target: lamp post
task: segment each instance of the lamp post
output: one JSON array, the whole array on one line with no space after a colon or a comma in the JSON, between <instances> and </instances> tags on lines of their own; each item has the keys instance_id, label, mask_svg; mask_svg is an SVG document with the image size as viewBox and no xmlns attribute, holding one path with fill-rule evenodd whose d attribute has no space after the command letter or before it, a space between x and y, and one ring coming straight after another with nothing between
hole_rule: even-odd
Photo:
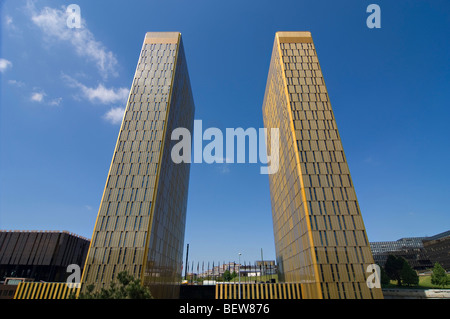
<instances>
[{"instance_id":1,"label":"lamp post","mask_svg":"<svg viewBox=\"0 0 450 319\"><path fill-rule=\"evenodd\" d=\"M240 272L241 274L240 267L241 267L240 260L241 253L238 253L239 257L239 275L238 273L239 277L239 297L237 298L241 299L241 287Z\"/></svg>"}]
</instances>

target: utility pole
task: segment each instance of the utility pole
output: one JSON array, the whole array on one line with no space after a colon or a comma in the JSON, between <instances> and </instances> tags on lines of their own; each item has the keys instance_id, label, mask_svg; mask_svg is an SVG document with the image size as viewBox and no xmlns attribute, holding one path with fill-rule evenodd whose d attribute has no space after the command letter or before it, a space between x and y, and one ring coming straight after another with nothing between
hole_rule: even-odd
<instances>
[{"instance_id":1,"label":"utility pole","mask_svg":"<svg viewBox=\"0 0 450 319\"><path fill-rule=\"evenodd\" d=\"M239 255L239 299L241 299L241 286L240 271L241 273L240 264L240 259L241 253L237 254Z\"/></svg>"},{"instance_id":2,"label":"utility pole","mask_svg":"<svg viewBox=\"0 0 450 319\"><path fill-rule=\"evenodd\" d=\"M185 267L185 278L183 279L187 280L187 276L188 260L189 248L189 244L187 244L186 260Z\"/></svg>"},{"instance_id":3,"label":"utility pole","mask_svg":"<svg viewBox=\"0 0 450 319\"><path fill-rule=\"evenodd\" d=\"M263 250L261 247L261 261L262 265L261 274L263 277L264 273L264 266L265 268L263 257Z\"/></svg>"}]
</instances>

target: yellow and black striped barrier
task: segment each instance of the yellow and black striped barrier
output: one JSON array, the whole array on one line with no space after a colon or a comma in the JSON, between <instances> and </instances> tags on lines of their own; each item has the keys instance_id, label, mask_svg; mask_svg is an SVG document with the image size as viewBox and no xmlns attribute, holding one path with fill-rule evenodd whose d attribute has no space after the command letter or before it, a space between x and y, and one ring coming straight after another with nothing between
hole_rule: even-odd
<instances>
[{"instance_id":1,"label":"yellow and black striped barrier","mask_svg":"<svg viewBox=\"0 0 450 319\"><path fill-rule=\"evenodd\" d=\"M215 299L239 299L239 295L241 299L302 299L302 287L300 283L222 283L216 284L215 291ZM71 287L66 283L52 283L30 282L21 282L18 286L13 299L68 299L72 294L76 294L79 288Z\"/></svg>"},{"instance_id":2,"label":"yellow and black striped barrier","mask_svg":"<svg viewBox=\"0 0 450 319\"><path fill-rule=\"evenodd\" d=\"M18 286L13 299L68 299L72 293L76 294L79 288L73 287L69 287L69 284L65 283L53 283L31 282L21 282Z\"/></svg>"},{"instance_id":3,"label":"yellow and black striped barrier","mask_svg":"<svg viewBox=\"0 0 450 319\"><path fill-rule=\"evenodd\" d=\"M215 299L239 299L239 293L241 299L302 299L302 287L300 283L225 283L216 284L215 295ZM239 290L239 285L240 287L240 293Z\"/></svg>"}]
</instances>

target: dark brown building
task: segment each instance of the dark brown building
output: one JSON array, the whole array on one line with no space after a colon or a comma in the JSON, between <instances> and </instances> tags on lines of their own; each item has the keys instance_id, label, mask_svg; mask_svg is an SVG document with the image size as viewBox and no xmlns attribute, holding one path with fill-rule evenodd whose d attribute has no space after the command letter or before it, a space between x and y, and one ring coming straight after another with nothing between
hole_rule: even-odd
<instances>
[{"instance_id":1,"label":"dark brown building","mask_svg":"<svg viewBox=\"0 0 450 319\"><path fill-rule=\"evenodd\" d=\"M450 230L425 239L423 241L424 250L433 264L437 262L446 270L450 270Z\"/></svg>"},{"instance_id":2,"label":"dark brown building","mask_svg":"<svg viewBox=\"0 0 450 319\"><path fill-rule=\"evenodd\" d=\"M6 278L10 277L21 278L29 278L35 281L58 282L62 282L66 281L68 275L67 270L67 266L71 264L76 264L83 268L90 240L65 231L4 231L0 230L0 282L4 282Z\"/></svg>"},{"instance_id":3,"label":"dark brown building","mask_svg":"<svg viewBox=\"0 0 450 319\"><path fill-rule=\"evenodd\" d=\"M446 270L450 270L450 230L430 237L414 237L402 238L396 241L372 242L370 244L375 263L376 263L383 267L384 266L389 255L393 255L402 257L406 259L413 269L420 271L428 270L432 268L436 262L440 263Z\"/></svg>"}]
</instances>

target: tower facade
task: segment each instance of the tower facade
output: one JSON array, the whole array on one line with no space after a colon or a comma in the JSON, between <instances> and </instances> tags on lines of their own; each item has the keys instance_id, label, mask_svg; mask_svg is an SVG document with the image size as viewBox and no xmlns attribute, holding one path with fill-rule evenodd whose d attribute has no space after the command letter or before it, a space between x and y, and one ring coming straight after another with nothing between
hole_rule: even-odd
<instances>
[{"instance_id":1,"label":"tower facade","mask_svg":"<svg viewBox=\"0 0 450 319\"><path fill-rule=\"evenodd\" d=\"M370 273L366 272L368 265L373 264L373 258L347 163L315 48L310 32L276 32L263 105L264 127L269 128L279 128L279 167L278 172L269 176L276 255L280 281L302 283L302 295L306 298L383 298L380 288L369 288L366 281ZM271 137L268 133L268 151L270 154Z\"/></svg>"},{"instance_id":2,"label":"tower facade","mask_svg":"<svg viewBox=\"0 0 450 319\"><path fill-rule=\"evenodd\" d=\"M186 215L189 175L190 168L189 163L175 164L171 158L171 150L176 141L171 141L171 133L176 128L183 127L192 132L194 116L194 105L187 65L180 32L148 32L145 37L108 174L82 278L83 287L92 284L98 289L109 286L115 279L118 273L125 270L150 288L153 298L177 298L179 294Z\"/></svg>"}]
</instances>

